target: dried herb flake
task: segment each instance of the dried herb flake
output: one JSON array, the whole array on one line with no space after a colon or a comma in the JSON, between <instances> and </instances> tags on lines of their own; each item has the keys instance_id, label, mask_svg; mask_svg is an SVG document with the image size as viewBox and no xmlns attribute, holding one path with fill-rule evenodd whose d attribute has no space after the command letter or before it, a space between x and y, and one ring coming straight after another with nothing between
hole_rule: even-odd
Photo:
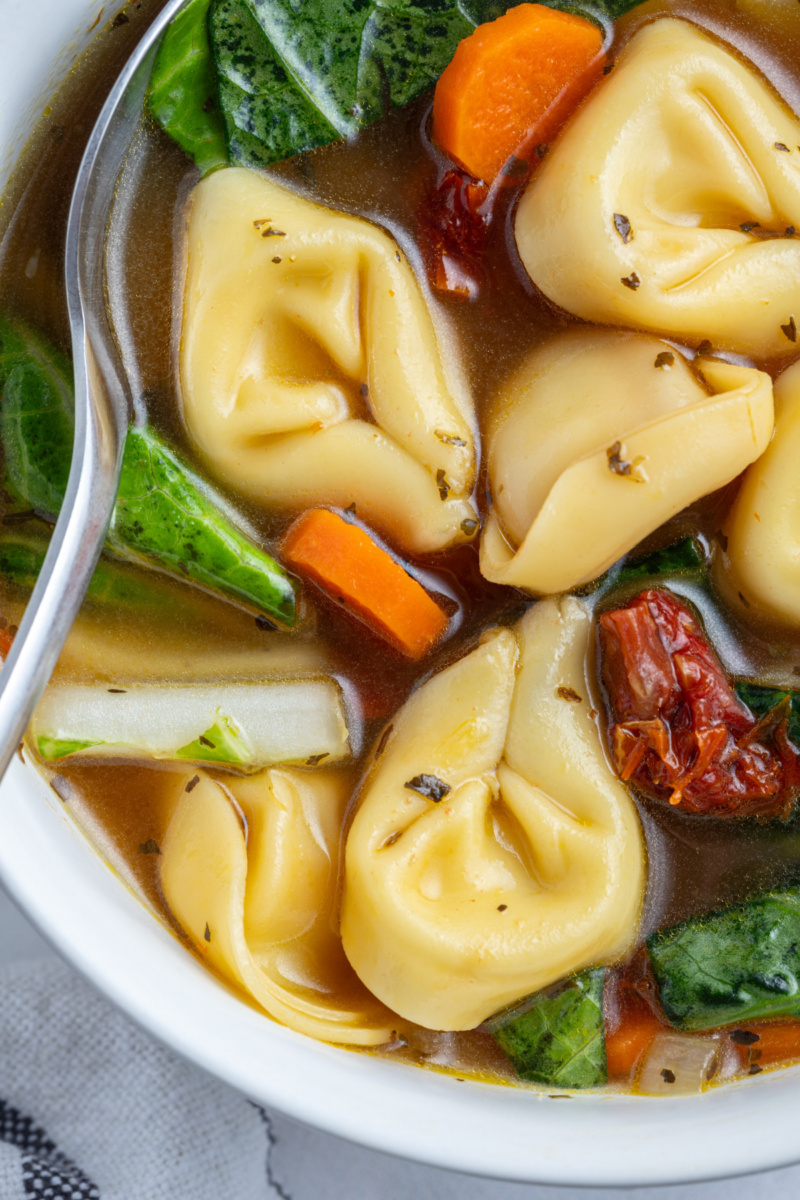
<instances>
[{"instance_id":1,"label":"dried herb flake","mask_svg":"<svg viewBox=\"0 0 800 1200\"><path fill-rule=\"evenodd\" d=\"M797 339L797 328L794 316L791 315L788 324L782 324L781 329L783 333L790 342L795 343Z\"/></svg>"},{"instance_id":2,"label":"dried herb flake","mask_svg":"<svg viewBox=\"0 0 800 1200\"><path fill-rule=\"evenodd\" d=\"M640 287L641 281L638 275L633 271L630 276L621 278L621 283L629 289L635 291Z\"/></svg>"},{"instance_id":3,"label":"dried herb flake","mask_svg":"<svg viewBox=\"0 0 800 1200\"><path fill-rule=\"evenodd\" d=\"M655 368L666 369L671 368L674 364L675 359L673 353L669 351L659 352L654 363Z\"/></svg>"},{"instance_id":4,"label":"dried herb flake","mask_svg":"<svg viewBox=\"0 0 800 1200\"><path fill-rule=\"evenodd\" d=\"M616 231L625 245L634 239L631 224L628 217L619 213L613 213L613 221Z\"/></svg>"},{"instance_id":5,"label":"dried herb flake","mask_svg":"<svg viewBox=\"0 0 800 1200\"><path fill-rule=\"evenodd\" d=\"M404 787L421 795L437 803L446 797L451 790L451 786L436 776L428 774L421 774L404 783Z\"/></svg>"},{"instance_id":6,"label":"dried herb flake","mask_svg":"<svg viewBox=\"0 0 800 1200\"><path fill-rule=\"evenodd\" d=\"M161 852L160 848L155 840L151 838L139 845L139 854L152 855L161 855Z\"/></svg>"}]
</instances>

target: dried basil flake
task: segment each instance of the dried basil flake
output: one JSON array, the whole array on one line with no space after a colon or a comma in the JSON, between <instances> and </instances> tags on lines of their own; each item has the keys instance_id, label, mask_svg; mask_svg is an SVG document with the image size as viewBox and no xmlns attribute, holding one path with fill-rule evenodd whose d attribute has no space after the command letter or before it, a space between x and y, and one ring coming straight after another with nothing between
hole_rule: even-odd
<instances>
[{"instance_id":1,"label":"dried basil flake","mask_svg":"<svg viewBox=\"0 0 800 1200\"><path fill-rule=\"evenodd\" d=\"M450 489L450 485L447 483L445 470L440 468L436 473L436 484L438 488L441 500L444 501L447 499Z\"/></svg>"},{"instance_id":2,"label":"dried basil flake","mask_svg":"<svg viewBox=\"0 0 800 1200\"><path fill-rule=\"evenodd\" d=\"M790 342L795 343L797 339L797 328L794 316L791 315L788 324L782 324L781 329L783 333Z\"/></svg>"},{"instance_id":3,"label":"dried basil flake","mask_svg":"<svg viewBox=\"0 0 800 1200\"><path fill-rule=\"evenodd\" d=\"M436 429L433 434L441 441L446 444L463 447L467 444L465 440L458 436Z\"/></svg>"},{"instance_id":4,"label":"dried basil flake","mask_svg":"<svg viewBox=\"0 0 800 1200\"><path fill-rule=\"evenodd\" d=\"M432 800L436 803L440 802L451 790L451 786L436 776L427 774L421 774L404 783L404 787Z\"/></svg>"},{"instance_id":5,"label":"dried basil flake","mask_svg":"<svg viewBox=\"0 0 800 1200\"><path fill-rule=\"evenodd\" d=\"M675 359L673 353L669 351L659 352L656 358L654 364L655 367L660 369L671 368L674 364Z\"/></svg>"},{"instance_id":6,"label":"dried basil flake","mask_svg":"<svg viewBox=\"0 0 800 1200\"><path fill-rule=\"evenodd\" d=\"M556 694L559 698L567 701L581 703L583 698L572 688L568 686L559 686L556 690Z\"/></svg>"},{"instance_id":7,"label":"dried basil flake","mask_svg":"<svg viewBox=\"0 0 800 1200\"><path fill-rule=\"evenodd\" d=\"M189 793L199 784L200 780L199 775L194 775L191 780L188 781L185 787L185 791Z\"/></svg>"},{"instance_id":8,"label":"dried basil flake","mask_svg":"<svg viewBox=\"0 0 800 1200\"><path fill-rule=\"evenodd\" d=\"M613 213L613 222L617 232L624 244L628 244L633 238L631 223L628 217L619 213Z\"/></svg>"},{"instance_id":9,"label":"dried basil flake","mask_svg":"<svg viewBox=\"0 0 800 1200\"><path fill-rule=\"evenodd\" d=\"M641 283L639 276L633 271L630 276L621 278L621 283L629 289L634 291L638 289Z\"/></svg>"},{"instance_id":10,"label":"dried basil flake","mask_svg":"<svg viewBox=\"0 0 800 1200\"><path fill-rule=\"evenodd\" d=\"M323 760L329 756L329 752L324 752L310 756L306 761L306 765L312 767L316 766Z\"/></svg>"},{"instance_id":11,"label":"dried basil flake","mask_svg":"<svg viewBox=\"0 0 800 1200\"><path fill-rule=\"evenodd\" d=\"M665 1082L669 1084L673 1084L676 1078L674 1072L668 1068L663 1068L660 1073Z\"/></svg>"},{"instance_id":12,"label":"dried basil flake","mask_svg":"<svg viewBox=\"0 0 800 1200\"><path fill-rule=\"evenodd\" d=\"M615 474L623 476L630 476L632 469L632 464L621 457L622 446L620 441L616 441L606 451L609 469Z\"/></svg>"},{"instance_id":13,"label":"dried basil flake","mask_svg":"<svg viewBox=\"0 0 800 1200\"><path fill-rule=\"evenodd\" d=\"M751 1046L760 1040L760 1035L754 1032L740 1029L736 1029L729 1034L730 1041L740 1045Z\"/></svg>"},{"instance_id":14,"label":"dried basil flake","mask_svg":"<svg viewBox=\"0 0 800 1200\"><path fill-rule=\"evenodd\" d=\"M211 939L211 933L210 928L208 923L206 923L204 933L204 940L210 943Z\"/></svg>"},{"instance_id":15,"label":"dried basil flake","mask_svg":"<svg viewBox=\"0 0 800 1200\"><path fill-rule=\"evenodd\" d=\"M781 142L774 142L774 149L778 150L778 151L790 153L789 147L785 144Z\"/></svg>"},{"instance_id":16,"label":"dried basil flake","mask_svg":"<svg viewBox=\"0 0 800 1200\"><path fill-rule=\"evenodd\" d=\"M162 855L160 848L155 840L151 838L139 845L139 853L146 854Z\"/></svg>"}]
</instances>

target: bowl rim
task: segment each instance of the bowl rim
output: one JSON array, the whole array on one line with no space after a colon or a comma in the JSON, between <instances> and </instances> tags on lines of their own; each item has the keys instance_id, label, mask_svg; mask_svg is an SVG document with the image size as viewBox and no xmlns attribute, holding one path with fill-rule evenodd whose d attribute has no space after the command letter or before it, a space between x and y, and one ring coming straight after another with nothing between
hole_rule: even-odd
<instances>
[{"instance_id":1,"label":"bowl rim","mask_svg":"<svg viewBox=\"0 0 800 1200\"><path fill-rule=\"evenodd\" d=\"M800 1095L800 1065L710 1090L699 1097L673 1099L589 1094L558 1103L537 1089L501 1087L392 1062L315 1041L276 1024L233 992L195 959L104 859L34 767L15 758L0 788L0 879L14 900L57 951L97 989L158 1041L253 1099L297 1120L372 1149L446 1169L503 1180L554 1185L625 1187L705 1181L790 1165L800 1158L791 1101ZM37 0L36 5L19 5L0 47L0 189L46 100L91 40L91 15L103 13L105 0ZM29 37L34 19L47 38Z\"/></svg>"}]
</instances>

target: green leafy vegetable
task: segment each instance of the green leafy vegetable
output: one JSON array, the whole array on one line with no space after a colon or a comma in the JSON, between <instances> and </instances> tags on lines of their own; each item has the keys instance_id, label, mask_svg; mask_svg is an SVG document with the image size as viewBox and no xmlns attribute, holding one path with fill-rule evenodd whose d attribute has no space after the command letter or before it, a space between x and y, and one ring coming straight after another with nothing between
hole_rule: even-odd
<instances>
[{"instance_id":1,"label":"green leafy vegetable","mask_svg":"<svg viewBox=\"0 0 800 1200\"><path fill-rule=\"evenodd\" d=\"M5 482L11 492L37 511L51 515L58 513L65 492L70 466L74 431L72 369L68 359L22 322L0 317L0 435L5 451Z\"/></svg>"},{"instance_id":2,"label":"green leafy vegetable","mask_svg":"<svg viewBox=\"0 0 800 1200\"><path fill-rule=\"evenodd\" d=\"M197 738L176 752L176 758L197 761L223 762L238 765L247 764L252 756L250 749L242 738L241 733L229 718L220 715L219 719Z\"/></svg>"},{"instance_id":3,"label":"green leafy vegetable","mask_svg":"<svg viewBox=\"0 0 800 1200\"><path fill-rule=\"evenodd\" d=\"M602 1008L604 968L582 972L557 989L539 993L486 1023L488 1030L511 1060L521 1079L564 1088L598 1087L607 1082L607 1071Z\"/></svg>"},{"instance_id":4,"label":"green leafy vegetable","mask_svg":"<svg viewBox=\"0 0 800 1200\"><path fill-rule=\"evenodd\" d=\"M210 29L218 75L219 99L227 133L229 158L232 163L263 166L336 140L340 135L302 90L296 86L244 0L216 0L211 9Z\"/></svg>"},{"instance_id":5,"label":"green leafy vegetable","mask_svg":"<svg viewBox=\"0 0 800 1200\"><path fill-rule=\"evenodd\" d=\"M245 536L222 513L181 460L149 429L130 429L125 443L119 492L106 545L115 555L156 567L218 593L291 627L296 619L295 585L280 565ZM72 386L67 362L24 326L0 320L0 339L4 348L0 365L0 434L13 487L30 507L56 513L63 499L70 465L73 422ZM18 555L9 566L19 573L25 569Z\"/></svg>"},{"instance_id":6,"label":"green leafy vegetable","mask_svg":"<svg viewBox=\"0 0 800 1200\"><path fill-rule=\"evenodd\" d=\"M87 591L87 600L106 607L137 609L174 608L175 598L171 588L157 586L152 577L145 579L133 568L101 557ZM0 576L23 589L32 590L40 572L50 539L37 533L15 532L0 535Z\"/></svg>"},{"instance_id":7,"label":"green leafy vegetable","mask_svg":"<svg viewBox=\"0 0 800 1200\"><path fill-rule=\"evenodd\" d=\"M53 761L102 745L100 742L60 739L43 736L35 739L36 748L41 758L46 761Z\"/></svg>"},{"instance_id":8,"label":"green leafy vegetable","mask_svg":"<svg viewBox=\"0 0 800 1200\"><path fill-rule=\"evenodd\" d=\"M173 574L182 575L211 590L220 591L246 605L263 611L289 627L295 622L295 589L286 572L231 524L201 490L194 476L151 430L131 428L126 439L118 497L107 540L110 550L121 557L156 565Z\"/></svg>"},{"instance_id":9,"label":"green leafy vegetable","mask_svg":"<svg viewBox=\"0 0 800 1200\"><path fill-rule=\"evenodd\" d=\"M662 575L702 575L706 569L705 557L700 543L693 537L689 536L665 547L638 558L624 561L619 571L613 579L614 585L618 585Z\"/></svg>"},{"instance_id":10,"label":"green leafy vegetable","mask_svg":"<svg viewBox=\"0 0 800 1200\"><path fill-rule=\"evenodd\" d=\"M216 72L209 42L208 19L209 0L191 0L168 27L160 46L150 82L149 103L150 111L161 126L195 162L204 174L228 162L224 122L219 107Z\"/></svg>"},{"instance_id":11,"label":"green leafy vegetable","mask_svg":"<svg viewBox=\"0 0 800 1200\"><path fill-rule=\"evenodd\" d=\"M650 935L647 944L662 1006L669 1021L679 1029L694 1031L763 1018L800 1017L800 886L758 894L744 904L690 920Z\"/></svg>"},{"instance_id":12,"label":"green leafy vegetable","mask_svg":"<svg viewBox=\"0 0 800 1200\"><path fill-rule=\"evenodd\" d=\"M767 686L740 680L734 686L737 695L759 719L789 698L788 725L787 731L790 739L800 748L800 691Z\"/></svg>"}]
</instances>

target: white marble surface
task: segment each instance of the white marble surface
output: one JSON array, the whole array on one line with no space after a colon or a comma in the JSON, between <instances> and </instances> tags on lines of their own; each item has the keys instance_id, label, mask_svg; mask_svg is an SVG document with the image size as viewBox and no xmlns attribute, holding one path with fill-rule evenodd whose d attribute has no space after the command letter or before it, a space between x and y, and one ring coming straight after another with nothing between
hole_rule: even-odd
<instances>
[{"instance_id":1,"label":"white marble surface","mask_svg":"<svg viewBox=\"0 0 800 1200\"><path fill-rule=\"evenodd\" d=\"M416 1165L357 1147L274 1115L272 1119L272 1143L267 1168L265 1197L280 1200L484 1200L575 1200L579 1197L603 1200L622 1194L616 1189L576 1190L492 1182ZM654 1189L634 1189L624 1194L634 1200L792 1200L800 1196L800 1166L759 1175L716 1183ZM0 963L55 955L46 943L0 889ZM800 1160L800 1137L798 1133L798 1156Z\"/></svg>"}]
</instances>

